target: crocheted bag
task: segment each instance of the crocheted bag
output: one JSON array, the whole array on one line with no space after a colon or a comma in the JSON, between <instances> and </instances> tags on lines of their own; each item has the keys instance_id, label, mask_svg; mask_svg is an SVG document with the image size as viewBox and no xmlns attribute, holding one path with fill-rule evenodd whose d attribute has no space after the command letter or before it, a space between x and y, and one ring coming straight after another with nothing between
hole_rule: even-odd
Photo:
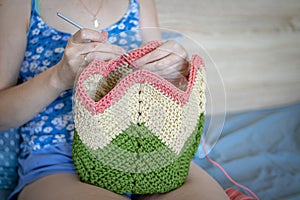
<instances>
[{"instance_id":1,"label":"crocheted bag","mask_svg":"<svg viewBox=\"0 0 300 200\"><path fill-rule=\"evenodd\" d=\"M164 193L179 187L183 184L188 174L190 164L199 144L204 122L205 99L204 66L202 59L196 55L192 56L190 63L190 70L187 87L185 91L179 89L161 77L149 71L142 69L136 70L129 64L158 47L161 43L153 41L140 48L128 52L129 57L123 57L106 62L95 60L88 65L81 74L77 82L75 96L75 129L73 145L73 156L75 168L82 181L101 187L120 194L128 193L133 194L141 194Z\"/></svg>"}]
</instances>

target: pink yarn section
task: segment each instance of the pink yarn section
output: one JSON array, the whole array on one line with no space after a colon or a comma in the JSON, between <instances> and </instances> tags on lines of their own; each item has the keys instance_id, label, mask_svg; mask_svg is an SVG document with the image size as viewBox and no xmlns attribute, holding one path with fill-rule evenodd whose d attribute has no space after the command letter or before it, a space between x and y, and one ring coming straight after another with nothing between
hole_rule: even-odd
<instances>
[{"instance_id":1,"label":"pink yarn section","mask_svg":"<svg viewBox=\"0 0 300 200\"><path fill-rule=\"evenodd\" d=\"M108 93L101 99L97 102L90 98L85 90L83 86L84 81L92 74L99 74L103 76L108 76L110 72L114 71L118 66L124 62L124 58L116 59L106 62L99 60L94 60L82 73L79 78L77 85L77 90L76 94L79 98L84 106L93 114L102 113L117 101L123 97L127 90L135 84L141 84L148 83L156 88L166 95L172 98L177 103L181 105L185 105L188 100L195 82L196 77L199 67L204 67L204 63L202 59L197 55L193 55L190 62L190 71L187 89L183 91L179 89L166 80L155 74L147 70L140 69L142 70L135 71L128 75L124 78ZM143 47L139 49L134 50L128 53L129 55L125 61L130 63L152 51L160 45L160 43L156 41L152 41Z\"/></svg>"},{"instance_id":2,"label":"pink yarn section","mask_svg":"<svg viewBox=\"0 0 300 200\"><path fill-rule=\"evenodd\" d=\"M127 53L129 55L127 56L122 55L121 58L116 58L111 60L107 62L100 60L95 59L95 60L88 65L87 68L92 68L92 69L96 68L101 75L105 77L109 75L109 73L110 73L115 70L115 68L122 65L122 63L127 63L131 64L132 63L136 60L142 57L148 53L152 51L161 45L161 43L157 41L151 41L141 48L133 50ZM85 76L89 76L88 72Z\"/></svg>"},{"instance_id":3,"label":"pink yarn section","mask_svg":"<svg viewBox=\"0 0 300 200\"><path fill-rule=\"evenodd\" d=\"M225 190L226 193L230 200L253 200L253 198L244 194L241 192L234 188L229 188Z\"/></svg>"}]
</instances>

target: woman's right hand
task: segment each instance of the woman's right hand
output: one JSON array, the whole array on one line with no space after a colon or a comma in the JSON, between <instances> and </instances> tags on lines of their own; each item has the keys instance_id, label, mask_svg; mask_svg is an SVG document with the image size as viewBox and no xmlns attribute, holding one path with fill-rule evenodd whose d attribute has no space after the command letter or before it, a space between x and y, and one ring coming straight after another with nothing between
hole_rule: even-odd
<instances>
[{"instance_id":1,"label":"woman's right hand","mask_svg":"<svg viewBox=\"0 0 300 200\"><path fill-rule=\"evenodd\" d=\"M56 88L63 90L69 89L73 87L76 76L87 66L89 62L96 58L102 60L109 60L125 53L124 49L118 46L110 44L105 43L108 37L107 32L101 32L89 29L82 29L77 32L70 38L64 51L64 55L60 61L55 67L56 69L54 79L54 84Z\"/></svg>"}]
</instances>

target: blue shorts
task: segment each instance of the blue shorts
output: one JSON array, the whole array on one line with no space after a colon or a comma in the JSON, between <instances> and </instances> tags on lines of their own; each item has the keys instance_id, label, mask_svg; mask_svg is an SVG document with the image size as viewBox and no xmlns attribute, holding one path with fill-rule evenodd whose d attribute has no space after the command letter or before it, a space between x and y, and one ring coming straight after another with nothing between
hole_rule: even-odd
<instances>
[{"instance_id":1,"label":"blue shorts","mask_svg":"<svg viewBox=\"0 0 300 200\"><path fill-rule=\"evenodd\" d=\"M62 145L57 145L53 147L48 147L44 149L37 152L33 152L25 158L20 158L19 161L20 166L18 171L19 175L19 182L17 186L7 199L12 200L17 199L18 195L25 186L41 178L49 175L61 173L76 174L72 158L72 144L60 144ZM124 194L128 197L134 199L134 195L128 194Z\"/></svg>"},{"instance_id":2,"label":"blue shorts","mask_svg":"<svg viewBox=\"0 0 300 200\"><path fill-rule=\"evenodd\" d=\"M57 145L53 147L48 147L44 149L37 152L33 152L25 158L19 158L19 171L18 169L19 176L19 182L17 186L9 197L8 200L16 199L21 190L27 185L41 178L52 174L63 173L70 173L74 174L76 173L73 162L72 157L72 144L60 144L62 145Z\"/></svg>"}]
</instances>

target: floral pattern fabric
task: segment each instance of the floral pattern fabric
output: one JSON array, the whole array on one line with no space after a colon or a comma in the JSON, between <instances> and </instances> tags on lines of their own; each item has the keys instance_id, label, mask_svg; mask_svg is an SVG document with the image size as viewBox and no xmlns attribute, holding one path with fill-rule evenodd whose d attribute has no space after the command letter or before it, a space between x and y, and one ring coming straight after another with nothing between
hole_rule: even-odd
<instances>
[{"instance_id":1,"label":"floral pattern fabric","mask_svg":"<svg viewBox=\"0 0 300 200\"><path fill-rule=\"evenodd\" d=\"M59 97L33 118L20 128L21 135L23 140L21 144L21 157L26 157L30 152L40 150L56 144L67 143L71 144L73 136L74 124L72 105L72 100L73 90L67 90L59 95ZM57 30L49 26L43 21L38 12L34 9L32 9L30 25L28 33L28 42L23 63L21 67L19 81L24 82L29 80L38 74L46 70L59 62L64 52L64 49L71 35ZM141 39L138 28L139 28L139 8L136 0L131 0L129 8L123 17L115 24L103 30L108 32L109 37L107 42L121 46L128 50L139 47L141 43Z\"/></svg>"},{"instance_id":2,"label":"floral pattern fabric","mask_svg":"<svg viewBox=\"0 0 300 200\"><path fill-rule=\"evenodd\" d=\"M17 173L17 157L19 153L19 148L18 148L20 140L20 135L19 137L18 129L11 129L7 131L0 131L0 189L12 189L16 186L18 177L16 171Z\"/></svg>"}]
</instances>

